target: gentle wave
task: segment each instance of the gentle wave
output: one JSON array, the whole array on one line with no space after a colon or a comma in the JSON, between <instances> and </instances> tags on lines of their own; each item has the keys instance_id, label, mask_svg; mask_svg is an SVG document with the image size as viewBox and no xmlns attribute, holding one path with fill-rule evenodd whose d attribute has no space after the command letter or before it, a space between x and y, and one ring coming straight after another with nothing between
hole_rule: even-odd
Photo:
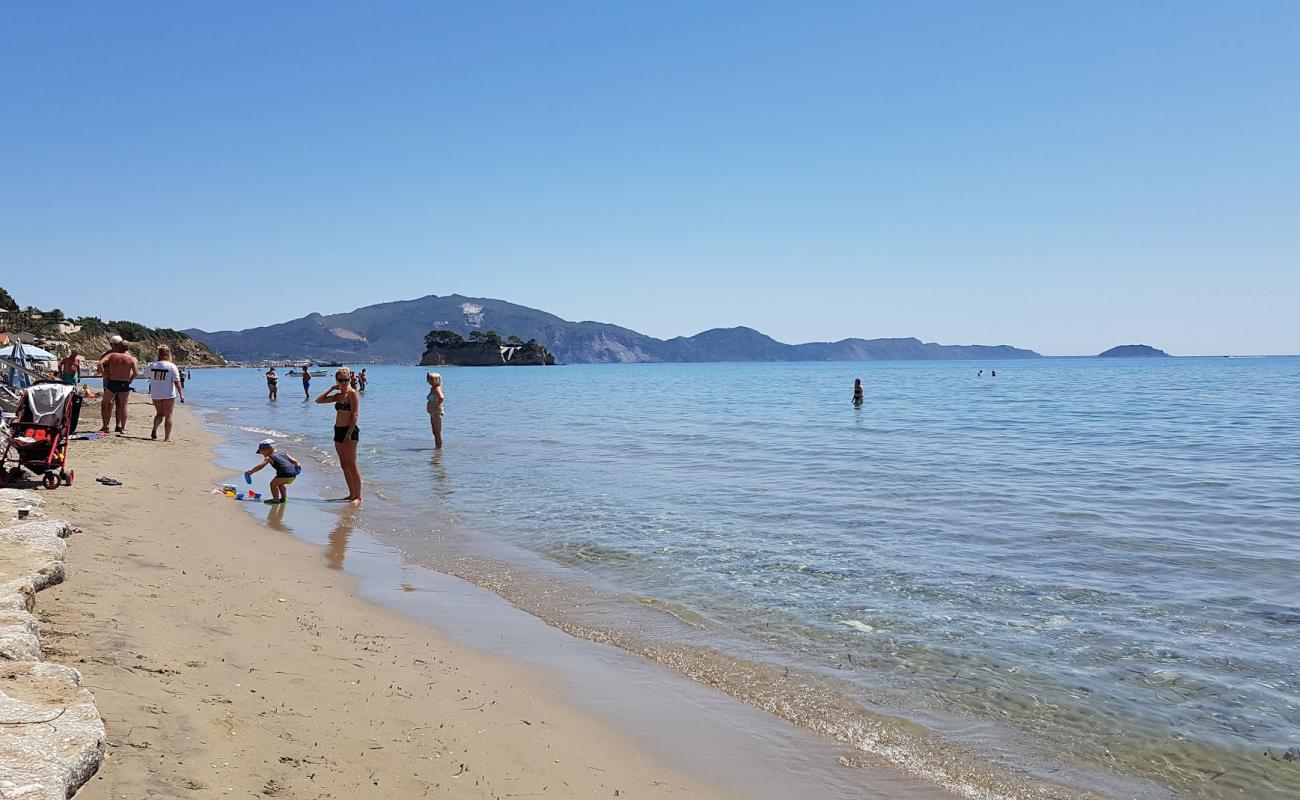
<instances>
[{"instance_id":1,"label":"gentle wave","mask_svg":"<svg viewBox=\"0 0 1300 800\"><path fill-rule=\"evenodd\" d=\"M367 505L366 524L415 560L483 583L559 626L657 658L785 717L848 741L883 742L879 719L921 722L934 733L908 739L908 764L943 764L949 753L980 775L969 790L1036 792L980 765L1001 762L1115 796L1161 797L1166 789L1197 798L1298 796L1300 761L1281 757L1299 744L1300 682L1294 669L1300 612L1293 586L1300 567L1293 522L1300 517L1300 359L1178 359L1137 364L1073 359L1001 364L995 383L964 363L613 366L534 370L458 370L448 376L447 452L431 452L420 370L375 366L363 405L363 473L384 502ZM313 405L253 403L260 387L253 371L203 372L193 386L248 433L289 431L325 469L334 467L328 412ZM745 685L740 676L784 677L787 666L822 687L799 700L782 694L780 682ZM464 553L495 546L513 555L515 586ZM598 594L541 589L529 581L545 573L566 586L596 586ZM845 390L860 375L868 387L868 405L854 411Z\"/></svg>"}]
</instances>

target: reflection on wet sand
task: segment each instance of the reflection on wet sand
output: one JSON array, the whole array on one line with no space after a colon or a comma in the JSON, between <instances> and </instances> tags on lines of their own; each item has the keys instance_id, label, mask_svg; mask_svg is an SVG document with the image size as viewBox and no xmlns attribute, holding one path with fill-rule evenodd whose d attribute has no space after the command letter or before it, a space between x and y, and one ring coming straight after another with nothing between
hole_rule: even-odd
<instances>
[{"instance_id":1,"label":"reflection on wet sand","mask_svg":"<svg viewBox=\"0 0 1300 800\"><path fill-rule=\"evenodd\" d=\"M283 522L286 508L286 504L280 504L271 506L267 518L267 523L270 528L279 532L288 533L292 533L292 529Z\"/></svg>"},{"instance_id":2,"label":"reflection on wet sand","mask_svg":"<svg viewBox=\"0 0 1300 800\"><path fill-rule=\"evenodd\" d=\"M355 527L357 509L353 506L342 509L338 522L328 536L328 543L326 555L327 566L333 569L342 570L350 537Z\"/></svg>"},{"instance_id":3,"label":"reflection on wet sand","mask_svg":"<svg viewBox=\"0 0 1300 800\"><path fill-rule=\"evenodd\" d=\"M454 491L448 479L448 472L443 462L443 450L435 450L430 460L434 481L435 495L442 500L450 498Z\"/></svg>"}]
</instances>

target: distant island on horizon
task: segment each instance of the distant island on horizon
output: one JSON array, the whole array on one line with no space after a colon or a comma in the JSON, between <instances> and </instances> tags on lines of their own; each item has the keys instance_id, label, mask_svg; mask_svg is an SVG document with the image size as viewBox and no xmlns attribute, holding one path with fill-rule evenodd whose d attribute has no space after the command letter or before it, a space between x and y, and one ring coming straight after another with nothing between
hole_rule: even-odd
<instances>
[{"instance_id":1,"label":"distant island on horizon","mask_svg":"<svg viewBox=\"0 0 1300 800\"><path fill-rule=\"evenodd\" d=\"M1132 344L1113 347L1099 354L1098 357L1105 358L1167 358L1172 356L1163 350L1144 344Z\"/></svg>"},{"instance_id":2,"label":"distant island on horizon","mask_svg":"<svg viewBox=\"0 0 1300 800\"><path fill-rule=\"evenodd\" d=\"M344 313L325 315L315 313L279 324L234 331L209 332L193 328L182 331L233 361L250 362L309 359L319 361L399 363L414 364L424 359L427 335L432 329L450 331L467 338L474 332L508 331L524 340L537 340L559 363L768 362L830 361L1032 359L1043 357L1032 350L1005 345L944 345L913 338L844 339L839 341L785 344L749 327L716 328L691 336L663 340L612 324L591 321L573 322L543 311L500 300L452 295L370 305Z\"/></svg>"},{"instance_id":3,"label":"distant island on horizon","mask_svg":"<svg viewBox=\"0 0 1300 800\"><path fill-rule=\"evenodd\" d=\"M504 339L494 331L472 331L467 340L453 331L435 330L425 336L425 349L417 366L555 366L555 358L535 339L524 341L518 336L512 335Z\"/></svg>"}]
</instances>

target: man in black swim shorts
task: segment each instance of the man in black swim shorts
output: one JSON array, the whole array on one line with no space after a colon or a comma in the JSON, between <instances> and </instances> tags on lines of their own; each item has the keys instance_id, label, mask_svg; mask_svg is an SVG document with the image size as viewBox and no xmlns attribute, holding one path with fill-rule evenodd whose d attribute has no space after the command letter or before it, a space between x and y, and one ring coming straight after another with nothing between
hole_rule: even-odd
<instances>
[{"instance_id":1,"label":"man in black swim shorts","mask_svg":"<svg viewBox=\"0 0 1300 800\"><path fill-rule=\"evenodd\" d=\"M129 395L131 391L131 383L139 373L139 365L135 358L127 352L127 345L120 336L115 335L110 340L112 350L99 360L99 369L104 381L104 391L101 405L102 425L100 433L108 433L110 417L115 415L116 419L115 431L120 434L125 433Z\"/></svg>"}]
</instances>

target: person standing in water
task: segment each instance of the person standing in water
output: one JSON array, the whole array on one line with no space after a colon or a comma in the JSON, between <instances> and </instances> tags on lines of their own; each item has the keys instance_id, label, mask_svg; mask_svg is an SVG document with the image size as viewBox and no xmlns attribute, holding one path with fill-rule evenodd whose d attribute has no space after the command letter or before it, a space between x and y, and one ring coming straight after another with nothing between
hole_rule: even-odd
<instances>
[{"instance_id":1,"label":"person standing in water","mask_svg":"<svg viewBox=\"0 0 1300 800\"><path fill-rule=\"evenodd\" d=\"M309 361L302 369L302 382L304 391L305 399L310 399L310 386L311 376L310 369L311 365Z\"/></svg>"},{"instance_id":2,"label":"person standing in water","mask_svg":"<svg viewBox=\"0 0 1300 800\"><path fill-rule=\"evenodd\" d=\"M348 368L342 366L335 374L336 384L315 399L318 404L334 403L336 414L333 437L337 454L349 492L345 500L357 506L362 504L361 486L362 480L357 461L357 454L359 439L359 393L351 384L354 377Z\"/></svg>"},{"instance_id":3,"label":"person standing in water","mask_svg":"<svg viewBox=\"0 0 1300 800\"><path fill-rule=\"evenodd\" d=\"M855 380L852 403L856 407L861 407L864 403L864 394L861 379L859 378Z\"/></svg>"},{"instance_id":4,"label":"person standing in water","mask_svg":"<svg viewBox=\"0 0 1300 800\"><path fill-rule=\"evenodd\" d=\"M358 380L358 388L360 392L366 392L367 378L366 370L364 367L360 373Z\"/></svg>"},{"instance_id":5,"label":"person standing in water","mask_svg":"<svg viewBox=\"0 0 1300 800\"><path fill-rule=\"evenodd\" d=\"M442 431L443 413L445 398L442 386L442 376L436 372L429 372L426 377L430 388L426 401L426 409L430 417L432 433L435 441L435 449L441 449L443 445Z\"/></svg>"},{"instance_id":6,"label":"person standing in water","mask_svg":"<svg viewBox=\"0 0 1300 800\"><path fill-rule=\"evenodd\" d=\"M273 366L265 373L265 377L268 389L268 400L276 400L278 393L278 375L274 366Z\"/></svg>"}]
</instances>

